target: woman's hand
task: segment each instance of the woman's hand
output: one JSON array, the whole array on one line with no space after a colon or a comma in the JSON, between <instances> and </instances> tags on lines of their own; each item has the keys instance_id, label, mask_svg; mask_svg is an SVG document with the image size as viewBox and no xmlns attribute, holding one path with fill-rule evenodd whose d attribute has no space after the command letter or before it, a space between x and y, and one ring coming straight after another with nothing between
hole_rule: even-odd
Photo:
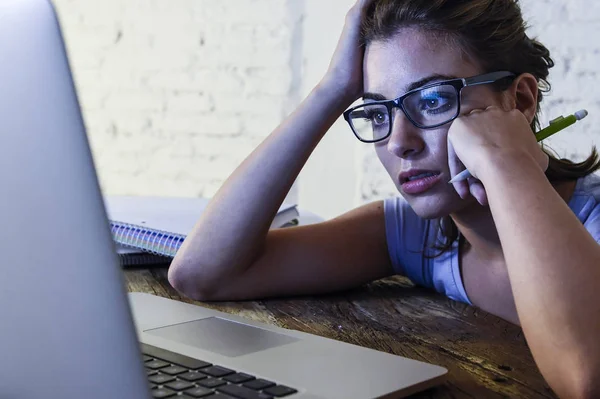
<instances>
[{"instance_id":1,"label":"woman's hand","mask_svg":"<svg viewBox=\"0 0 600 399\"><path fill-rule=\"evenodd\" d=\"M547 155L543 152L531 130L529 122L523 113L516 109L506 111L494 105L484 110L474 110L468 114L457 118L452 124L448 133L448 146L450 171L452 176L467 168L473 177L465 181L454 183L455 190L463 199L468 197L469 193L476 198L480 204L487 205L487 197L484 187L486 185L485 172L503 162L508 162L515 157L530 157L544 172L547 168L549 160Z\"/></svg>"},{"instance_id":2,"label":"woman's hand","mask_svg":"<svg viewBox=\"0 0 600 399\"><path fill-rule=\"evenodd\" d=\"M356 100L363 92L363 75L362 68L364 53L364 48L360 42L360 27L364 12L372 0L357 0L353 7L346 13L345 24L328 69L321 83L327 87L336 91L347 98L350 103Z\"/></svg>"}]
</instances>

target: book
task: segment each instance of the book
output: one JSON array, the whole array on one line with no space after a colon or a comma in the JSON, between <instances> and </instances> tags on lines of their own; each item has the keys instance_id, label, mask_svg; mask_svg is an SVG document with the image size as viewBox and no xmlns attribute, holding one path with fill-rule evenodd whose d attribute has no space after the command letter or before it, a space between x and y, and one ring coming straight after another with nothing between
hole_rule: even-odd
<instances>
[{"instance_id":1,"label":"book","mask_svg":"<svg viewBox=\"0 0 600 399\"><path fill-rule=\"evenodd\" d=\"M112 234L117 247L122 264L127 261L129 265L141 265L143 261L156 264L174 257L186 237L191 231L208 204L209 200L205 198L147 197L125 196L106 196L104 200ZM282 204L269 228L279 228L297 224L299 213L295 204ZM148 254L156 256L153 258L144 255Z\"/></svg>"}]
</instances>

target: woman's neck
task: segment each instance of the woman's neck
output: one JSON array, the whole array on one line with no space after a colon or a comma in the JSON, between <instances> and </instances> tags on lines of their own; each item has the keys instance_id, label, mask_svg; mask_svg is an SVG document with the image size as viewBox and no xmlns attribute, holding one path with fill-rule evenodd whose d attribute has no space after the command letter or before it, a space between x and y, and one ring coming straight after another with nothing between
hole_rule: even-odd
<instances>
[{"instance_id":1,"label":"woman's neck","mask_svg":"<svg viewBox=\"0 0 600 399\"><path fill-rule=\"evenodd\" d=\"M451 217L455 223L461 234L469 244L472 250L475 251L485 258L496 258L502 256L502 249L496 227L489 207L474 205L468 209L452 214Z\"/></svg>"}]
</instances>

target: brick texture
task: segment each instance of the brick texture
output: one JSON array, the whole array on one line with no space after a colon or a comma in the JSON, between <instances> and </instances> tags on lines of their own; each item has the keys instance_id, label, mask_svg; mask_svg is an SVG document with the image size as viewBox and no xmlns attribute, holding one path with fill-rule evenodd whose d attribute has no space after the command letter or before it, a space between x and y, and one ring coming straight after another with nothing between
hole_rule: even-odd
<instances>
[{"instance_id":1,"label":"brick texture","mask_svg":"<svg viewBox=\"0 0 600 399\"><path fill-rule=\"evenodd\" d=\"M289 3L279 0L246 0L224 1L190 0L56 0L55 4L60 17L102 187L109 194L211 196L234 169L282 119L292 107L293 36L300 17L291 13Z\"/></svg>"}]
</instances>

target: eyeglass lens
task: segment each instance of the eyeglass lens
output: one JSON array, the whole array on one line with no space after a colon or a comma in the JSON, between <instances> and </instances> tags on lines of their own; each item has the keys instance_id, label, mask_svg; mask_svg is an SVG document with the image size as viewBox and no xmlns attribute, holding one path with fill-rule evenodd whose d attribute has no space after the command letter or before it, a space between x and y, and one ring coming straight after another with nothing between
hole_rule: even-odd
<instances>
[{"instance_id":1,"label":"eyeglass lens","mask_svg":"<svg viewBox=\"0 0 600 399\"><path fill-rule=\"evenodd\" d=\"M451 85L441 85L416 91L403 99L402 105L408 117L418 127L425 128L443 124L457 116L459 105L458 93L455 87ZM371 104L367 103L362 106L353 110L350 114L349 120L356 134L365 141L374 141L384 139L390 132L392 119L388 107L383 104Z\"/></svg>"}]
</instances>

